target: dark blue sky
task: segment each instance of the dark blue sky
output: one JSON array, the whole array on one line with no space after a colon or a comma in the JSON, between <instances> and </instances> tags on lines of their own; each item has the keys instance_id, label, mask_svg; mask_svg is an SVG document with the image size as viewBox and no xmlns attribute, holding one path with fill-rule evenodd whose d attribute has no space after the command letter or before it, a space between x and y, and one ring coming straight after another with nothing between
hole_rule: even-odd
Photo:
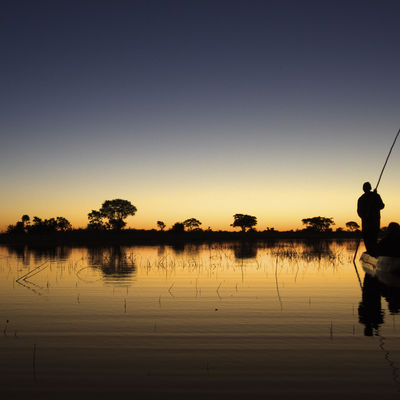
<instances>
[{"instance_id":1,"label":"dark blue sky","mask_svg":"<svg viewBox=\"0 0 400 400\"><path fill-rule=\"evenodd\" d=\"M281 191L281 182L303 181L314 187L321 185L320 170L336 185L344 184L335 178L352 169L347 185L375 177L399 124L400 62L399 1L148 1L2 1L0 5L0 33L2 61L0 65L0 95L2 143L0 155L5 187L10 194L5 198L7 215L14 210L17 196L28 187L38 203L47 194L52 202L65 203L50 195L52 187L62 180L66 205L72 201L68 193L78 193L97 205L108 193L95 190L105 178L111 187L109 197L128 194L125 183L134 186L132 197L144 196L150 185L177 184L182 192L192 179L200 181L199 190L203 193L207 182L215 192L218 181L231 182L222 191L234 196L234 176L255 184L245 189L251 192L260 180L276 183L276 190ZM16 215L30 206L19 201ZM376 157L366 166L365 157ZM48 182L48 188L42 191L42 182ZM71 211L74 217L78 219L78 211Z\"/></svg>"}]
</instances>

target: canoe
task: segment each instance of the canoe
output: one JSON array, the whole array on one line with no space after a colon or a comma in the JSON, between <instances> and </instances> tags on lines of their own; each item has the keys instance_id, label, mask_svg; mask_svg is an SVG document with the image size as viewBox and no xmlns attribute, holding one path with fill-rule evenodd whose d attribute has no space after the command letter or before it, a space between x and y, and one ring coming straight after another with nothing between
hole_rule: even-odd
<instances>
[{"instance_id":1,"label":"canoe","mask_svg":"<svg viewBox=\"0 0 400 400\"><path fill-rule=\"evenodd\" d=\"M400 257L390 257L386 256L374 257L364 252L361 256L360 260L363 268L365 272L372 276L376 276L380 281L389 286L396 287L400 287Z\"/></svg>"},{"instance_id":2,"label":"canoe","mask_svg":"<svg viewBox=\"0 0 400 400\"><path fill-rule=\"evenodd\" d=\"M370 268L385 272L396 273L400 273L400 257L392 257L384 256L374 257L365 252L361 256L360 261L364 264L368 264Z\"/></svg>"}]
</instances>

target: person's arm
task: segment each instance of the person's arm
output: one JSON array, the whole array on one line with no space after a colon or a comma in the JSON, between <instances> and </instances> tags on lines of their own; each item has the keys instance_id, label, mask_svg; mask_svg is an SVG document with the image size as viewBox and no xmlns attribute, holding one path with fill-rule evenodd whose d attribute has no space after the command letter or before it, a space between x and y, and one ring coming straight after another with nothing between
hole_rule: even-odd
<instances>
[{"instance_id":1,"label":"person's arm","mask_svg":"<svg viewBox=\"0 0 400 400\"><path fill-rule=\"evenodd\" d=\"M362 220L363 216L363 210L361 198L359 198L357 204L357 213L358 215Z\"/></svg>"},{"instance_id":2,"label":"person's arm","mask_svg":"<svg viewBox=\"0 0 400 400\"><path fill-rule=\"evenodd\" d=\"M385 206L385 205L382 200L379 194L377 195L378 197L378 205L380 210L384 208Z\"/></svg>"}]
</instances>

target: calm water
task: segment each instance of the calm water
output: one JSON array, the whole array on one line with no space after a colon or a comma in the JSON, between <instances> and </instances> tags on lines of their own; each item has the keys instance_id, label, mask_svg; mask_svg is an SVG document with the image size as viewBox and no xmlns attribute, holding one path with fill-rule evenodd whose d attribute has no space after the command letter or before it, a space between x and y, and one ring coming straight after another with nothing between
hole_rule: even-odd
<instances>
[{"instance_id":1,"label":"calm water","mask_svg":"<svg viewBox=\"0 0 400 400\"><path fill-rule=\"evenodd\" d=\"M166 246L136 247L28 249L0 247L0 380L2 393L11 398L57 398L74 396L78 398L109 398L113 396L136 395L140 398L262 398L340 398L388 399L397 398L400 390L400 322L398 314L400 303L399 289L387 287L367 277L358 263L359 280L352 260L355 242L311 244L291 242L277 242L270 245L227 244L173 247ZM363 295L360 285L366 278Z\"/></svg>"}]
</instances>

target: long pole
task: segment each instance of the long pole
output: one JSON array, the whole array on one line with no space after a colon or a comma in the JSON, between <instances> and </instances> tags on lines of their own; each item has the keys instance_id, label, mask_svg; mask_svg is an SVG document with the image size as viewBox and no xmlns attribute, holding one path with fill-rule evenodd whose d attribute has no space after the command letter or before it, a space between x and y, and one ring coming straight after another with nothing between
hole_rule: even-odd
<instances>
[{"instance_id":1,"label":"long pole","mask_svg":"<svg viewBox=\"0 0 400 400\"><path fill-rule=\"evenodd\" d=\"M383 173L385 169L390 156L392 152L394 146L400 133L400 129L399 129L396 135L391 147L384 164L380 174L375 189L376 191L380 183Z\"/></svg>"},{"instance_id":2,"label":"long pole","mask_svg":"<svg viewBox=\"0 0 400 400\"><path fill-rule=\"evenodd\" d=\"M379 176L375 189L375 191L377 190L379 185L385 169L391 154L398 137L400 133L400 129L399 129L391 146L389 152L387 156L384 164ZM356 257L361 239L358 239L358 241L355 252L354 256L353 261L357 258Z\"/></svg>"}]
</instances>

